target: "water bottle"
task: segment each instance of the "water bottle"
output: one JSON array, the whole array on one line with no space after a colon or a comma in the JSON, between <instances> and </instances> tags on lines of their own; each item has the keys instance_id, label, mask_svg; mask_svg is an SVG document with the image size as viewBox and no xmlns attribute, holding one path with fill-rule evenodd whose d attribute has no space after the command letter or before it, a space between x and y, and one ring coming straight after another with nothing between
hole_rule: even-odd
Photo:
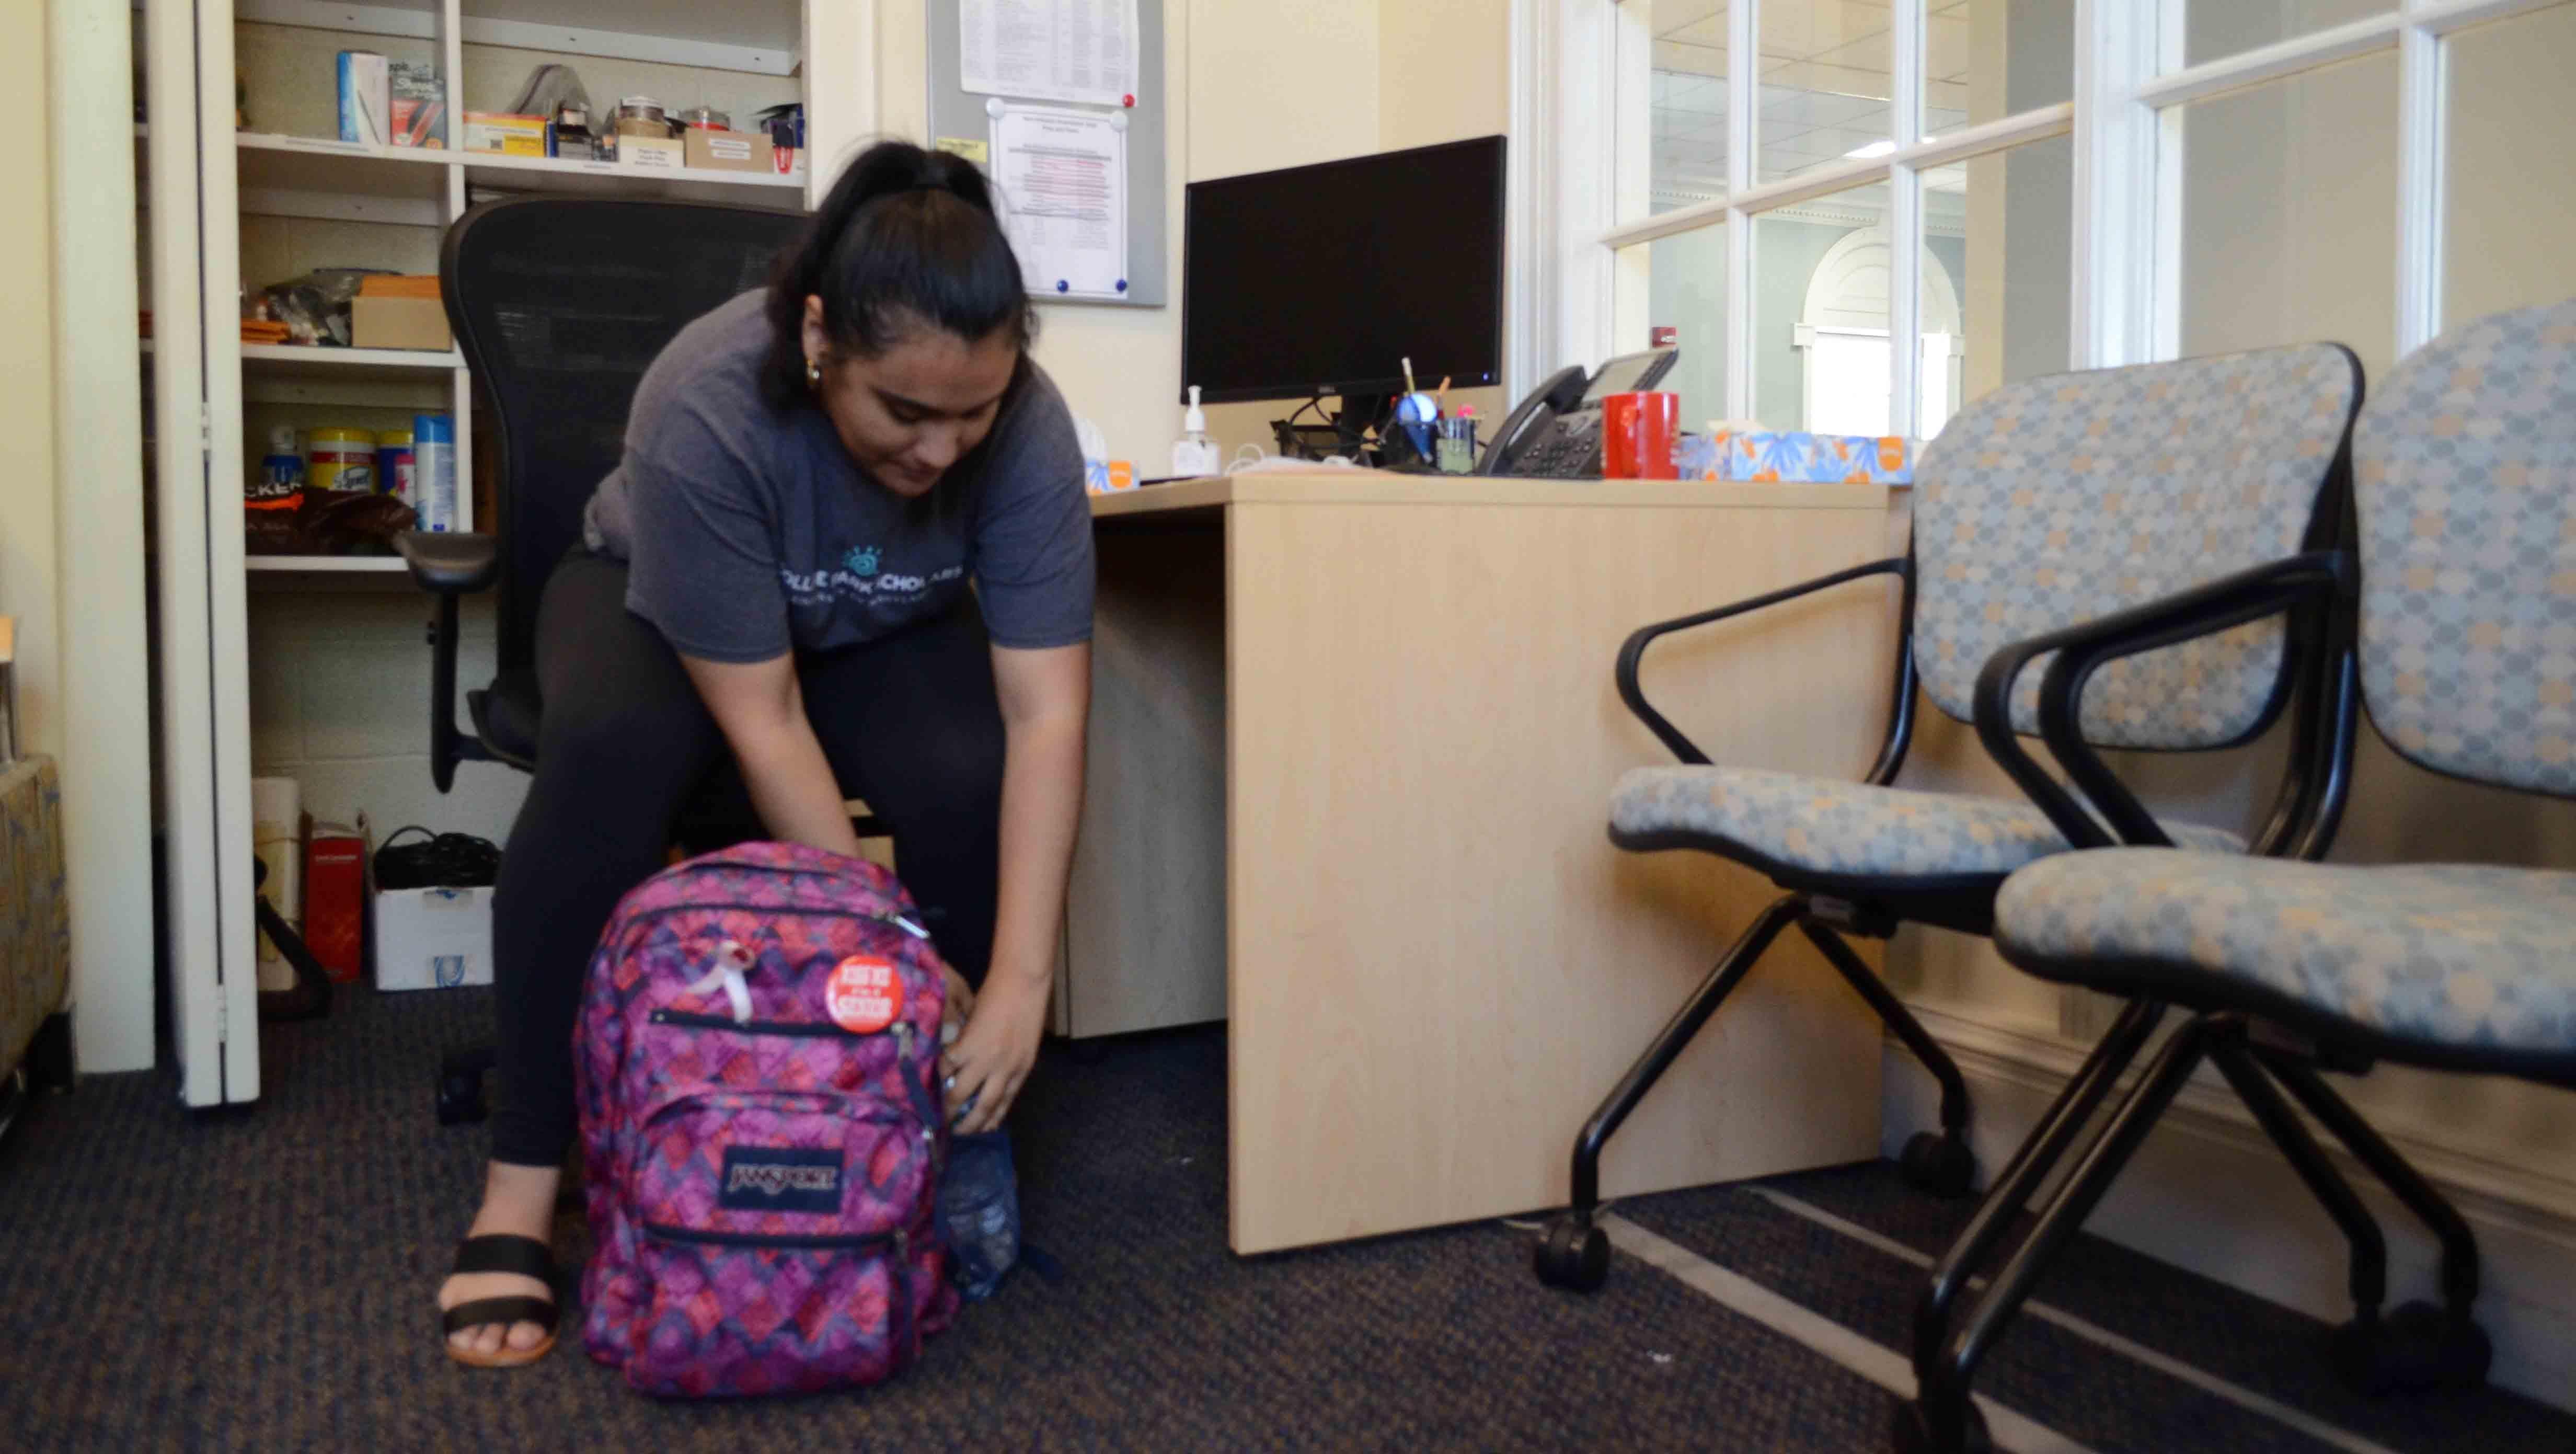
<instances>
[{"instance_id":1,"label":"water bottle","mask_svg":"<svg viewBox=\"0 0 2576 1454\"><path fill-rule=\"evenodd\" d=\"M939 1189L937 1210L952 1252L951 1276L965 1299L973 1301L990 1297L1020 1257L1020 1223L1011 1147L1007 1130L998 1130L952 1137L945 1176Z\"/></svg>"}]
</instances>

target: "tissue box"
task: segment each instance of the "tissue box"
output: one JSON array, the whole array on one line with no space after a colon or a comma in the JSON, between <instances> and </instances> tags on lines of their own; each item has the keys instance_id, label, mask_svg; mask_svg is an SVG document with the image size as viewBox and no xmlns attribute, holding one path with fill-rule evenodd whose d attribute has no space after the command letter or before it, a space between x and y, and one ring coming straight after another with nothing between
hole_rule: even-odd
<instances>
[{"instance_id":1,"label":"tissue box","mask_svg":"<svg viewBox=\"0 0 2576 1454\"><path fill-rule=\"evenodd\" d=\"M1911 484L1913 442L1901 437L1848 436L1785 431L1721 431L1713 436L1714 457L1699 478L1723 481L1768 482Z\"/></svg>"}]
</instances>

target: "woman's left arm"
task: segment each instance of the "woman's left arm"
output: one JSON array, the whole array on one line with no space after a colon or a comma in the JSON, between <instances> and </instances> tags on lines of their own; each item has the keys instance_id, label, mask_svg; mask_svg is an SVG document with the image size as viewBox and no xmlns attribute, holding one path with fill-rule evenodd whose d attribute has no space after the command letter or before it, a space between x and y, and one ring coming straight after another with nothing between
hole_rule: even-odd
<instances>
[{"instance_id":1,"label":"woman's left arm","mask_svg":"<svg viewBox=\"0 0 2576 1454\"><path fill-rule=\"evenodd\" d=\"M998 904L992 959L965 1029L944 1058L950 1111L975 1096L975 1110L957 1129L970 1135L999 1125L1033 1066L1047 1018L1073 845L1082 801L1090 679L1090 649L1087 643L1044 649L990 649L1006 739L1004 776L1000 815Z\"/></svg>"}]
</instances>

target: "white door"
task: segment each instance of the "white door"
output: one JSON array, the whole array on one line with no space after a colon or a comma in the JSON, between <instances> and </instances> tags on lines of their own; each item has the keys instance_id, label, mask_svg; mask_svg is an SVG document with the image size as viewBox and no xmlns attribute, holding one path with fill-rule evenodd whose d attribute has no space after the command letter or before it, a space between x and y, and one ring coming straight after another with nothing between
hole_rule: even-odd
<instances>
[{"instance_id":1,"label":"white door","mask_svg":"<svg viewBox=\"0 0 2576 1454\"><path fill-rule=\"evenodd\" d=\"M227 0L147 0L145 36L149 127L147 158L152 290L159 618L155 669L161 700L155 748L161 779L167 888L160 909L169 959L182 1102L194 1108L250 1100L259 1093L249 789L246 636L240 493L241 429L236 168L233 140L233 17Z\"/></svg>"}]
</instances>

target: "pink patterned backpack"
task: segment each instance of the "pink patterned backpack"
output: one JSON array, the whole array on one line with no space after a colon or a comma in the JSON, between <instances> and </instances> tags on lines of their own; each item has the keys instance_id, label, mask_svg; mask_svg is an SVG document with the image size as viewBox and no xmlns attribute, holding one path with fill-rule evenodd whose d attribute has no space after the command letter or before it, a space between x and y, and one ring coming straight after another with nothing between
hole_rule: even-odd
<instances>
[{"instance_id":1,"label":"pink patterned backpack","mask_svg":"<svg viewBox=\"0 0 2576 1454\"><path fill-rule=\"evenodd\" d=\"M666 1397L733 1397L875 1384L907 1368L956 1310L933 1206L948 1139L936 1081L945 972L899 882L876 865L790 844L746 844L660 872L622 900L594 957L575 1039L588 1214L597 1247L584 1275L585 1347L641 1391Z\"/></svg>"}]
</instances>

